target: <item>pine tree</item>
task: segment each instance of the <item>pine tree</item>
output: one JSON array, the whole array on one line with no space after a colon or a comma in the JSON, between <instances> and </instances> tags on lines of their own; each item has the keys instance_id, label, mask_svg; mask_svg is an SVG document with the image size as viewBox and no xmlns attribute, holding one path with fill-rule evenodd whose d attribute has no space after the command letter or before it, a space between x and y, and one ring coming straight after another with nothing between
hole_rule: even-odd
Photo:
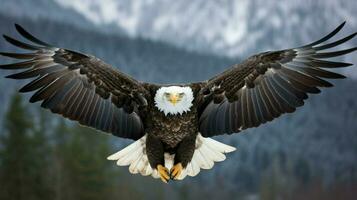
<instances>
[{"instance_id":1,"label":"pine tree","mask_svg":"<svg viewBox=\"0 0 357 200\"><path fill-rule=\"evenodd\" d=\"M62 183L56 183L61 186L57 194L62 193L62 198L56 198L59 199L110 199L113 193L112 189L113 177L111 174L112 171L109 164L106 159L109 154L109 145L105 135L98 134L95 130L88 128L84 128L77 125L62 133L68 136L62 136L58 131L57 136L57 142L62 145L57 147L57 155L61 161L60 165L61 169L61 179ZM62 124L60 127L64 131Z\"/></svg>"},{"instance_id":2,"label":"pine tree","mask_svg":"<svg viewBox=\"0 0 357 200\"><path fill-rule=\"evenodd\" d=\"M40 199L48 199L53 197L53 188L51 184L48 184L50 180L49 176L52 169L52 163L50 162L52 157L52 152L49 145L48 132L46 131L50 130L50 125L47 111L38 108L37 112L39 117L37 118L36 123L37 126L33 127L33 134L31 138L32 142L32 146L33 152L36 157L33 161L34 168L36 168L35 173L35 177L37 177L37 184L34 184L34 191Z\"/></svg>"},{"instance_id":3,"label":"pine tree","mask_svg":"<svg viewBox=\"0 0 357 200\"><path fill-rule=\"evenodd\" d=\"M51 175L51 185L53 186L54 192L55 200L64 200L69 199L71 189L69 188L70 178L67 174L67 170L68 166L66 166L66 162L64 160L67 150L67 145L66 145L68 141L69 129L66 124L64 119L61 118L58 122L52 133L53 144L52 153L52 163L53 169Z\"/></svg>"},{"instance_id":4,"label":"pine tree","mask_svg":"<svg viewBox=\"0 0 357 200\"><path fill-rule=\"evenodd\" d=\"M25 108L19 95L15 95L12 99L9 109L5 117L4 122L5 134L1 141L2 141L1 158L2 158L0 171L1 177L1 198L9 200L13 199L17 200L24 199L30 200L45 199L50 199L50 194L45 179L47 171L43 170L42 166L47 166L43 161L43 155L38 147L44 143L44 138L40 139L40 134L35 134L32 118Z\"/></svg>"},{"instance_id":5,"label":"pine tree","mask_svg":"<svg viewBox=\"0 0 357 200\"><path fill-rule=\"evenodd\" d=\"M124 180L133 176L123 177L118 167L113 167L113 163L107 161L106 157L112 153L108 139L108 135L101 133L90 128L86 128L68 123L61 118L53 130L52 136L53 140L53 158L51 164L53 166L52 179L51 183L55 187L55 200L100 199L142 199L143 195L138 193L138 188L148 187L146 181L143 185L141 181L133 183ZM157 188L151 184L149 184L150 187ZM127 169L124 169L125 173L127 173ZM143 178L141 179L148 180Z\"/></svg>"}]
</instances>

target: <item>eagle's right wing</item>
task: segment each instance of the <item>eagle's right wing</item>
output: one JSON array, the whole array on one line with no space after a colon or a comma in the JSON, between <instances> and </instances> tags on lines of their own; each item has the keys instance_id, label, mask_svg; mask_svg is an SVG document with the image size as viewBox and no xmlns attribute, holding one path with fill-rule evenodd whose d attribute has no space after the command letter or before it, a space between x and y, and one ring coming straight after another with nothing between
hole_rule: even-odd
<instances>
[{"instance_id":1,"label":"eagle's right wing","mask_svg":"<svg viewBox=\"0 0 357 200\"><path fill-rule=\"evenodd\" d=\"M18 59L23 59L26 61L10 64L0 65L0 69L13 70L23 69L24 71L7 76L7 78L18 79L26 79L33 78L32 81L20 89L20 92L27 92L36 91L31 98L29 102L35 102L42 101L41 106L70 119L78 121L80 124L92 127L102 131L109 132L116 136L125 138L138 139L144 135L143 124L140 116L145 109L150 94L141 83L111 67L111 66L92 56L69 50L55 47L39 40L31 35L20 26L15 24L16 29L22 36L35 44L35 45L23 43L8 36L4 35L4 38L10 43L23 49L30 50L30 53L10 53L0 52L1 55Z\"/></svg>"},{"instance_id":2,"label":"eagle's right wing","mask_svg":"<svg viewBox=\"0 0 357 200\"><path fill-rule=\"evenodd\" d=\"M350 53L356 50L357 48L353 48L337 51L328 50L353 38L357 34L355 33L336 41L326 44L321 44L329 39L333 36L342 28L345 23L343 23L328 35L317 41L301 47L262 53L252 56L243 62L232 67L226 71L207 81L199 97L203 100L200 106L200 131L203 136L207 137L226 133L228 134L235 133L248 128L255 127L272 120L285 113L295 112L296 108L304 104L304 100L308 98L308 93L320 93L319 87L331 87L332 84L323 79L335 79L344 78L344 76L324 69L344 67L353 65L349 63L335 62L326 59Z\"/></svg>"}]
</instances>

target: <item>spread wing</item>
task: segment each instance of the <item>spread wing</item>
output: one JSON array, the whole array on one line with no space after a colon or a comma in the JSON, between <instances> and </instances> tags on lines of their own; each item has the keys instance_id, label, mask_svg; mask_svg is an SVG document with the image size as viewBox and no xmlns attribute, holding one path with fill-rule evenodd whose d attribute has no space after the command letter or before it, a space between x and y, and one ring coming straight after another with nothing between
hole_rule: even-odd
<instances>
[{"instance_id":1,"label":"spread wing","mask_svg":"<svg viewBox=\"0 0 357 200\"><path fill-rule=\"evenodd\" d=\"M42 102L41 106L72 120L77 120L80 124L92 127L102 131L109 132L116 136L126 138L137 139L144 135L143 126L142 121L140 117L143 113L147 104L148 92L141 83L111 67L111 66L92 56L65 49L54 47L32 36L19 25L15 25L18 32L25 38L34 44L27 44L4 35L5 40L14 45L23 49L30 50L30 53L10 53L0 52L0 55L25 60L21 62L10 64L0 65L0 69L13 70L20 69L24 71L7 76L7 78L18 79L32 79L30 83L21 88L19 92L30 92L35 91L29 102Z\"/></svg>"},{"instance_id":2,"label":"spread wing","mask_svg":"<svg viewBox=\"0 0 357 200\"><path fill-rule=\"evenodd\" d=\"M357 48L353 48L337 51L328 50L353 38L357 34L355 33L339 40L326 44L321 44L329 39L337 33L343 27L345 23L343 23L329 34L316 42L301 47L277 51L267 52L255 55L249 58L242 63L235 65L231 68L208 81L205 86L200 92L202 100L200 111L200 131L203 136L207 137L222 134L229 134L238 132L244 129L258 126L280 116L281 114L294 112L297 107L302 106L309 93L320 93L319 87L330 87L334 85L323 79L338 79L345 78L344 76L327 70L333 68L347 67L353 64L339 62L327 61L326 59L350 53L356 50Z\"/></svg>"}]
</instances>

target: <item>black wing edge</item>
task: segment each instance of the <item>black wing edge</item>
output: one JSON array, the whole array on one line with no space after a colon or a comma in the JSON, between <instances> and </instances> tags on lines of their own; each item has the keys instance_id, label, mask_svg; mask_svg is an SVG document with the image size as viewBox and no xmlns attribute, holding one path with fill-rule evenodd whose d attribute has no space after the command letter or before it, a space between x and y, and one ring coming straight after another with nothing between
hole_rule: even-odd
<instances>
[{"instance_id":1,"label":"black wing edge","mask_svg":"<svg viewBox=\"0 0 357 200\"><path fill-rule=\"evenodd\" d=\"M55 48L53 46L47 43L42 41L31 34L27 31L21 26L20 25L15 23L15 28L20 35L26 39L32 42L37 45L28 44L15 39L5 34L3 34L4 39L11 44L17 47L18 47L29 50L39 50L44 48L49 49ZM7 56L6 54L3 56ZM36 46L39 45L41 46Z\"/></svg>"},{"instance_id":2,"label":"black wing edge","mask_svg":"<svg viewBox=\"0 0 357 200\"><path fill-rule=\"evenodd\" d=\"M346 42L350 40L356 36L357 32L355 32L351 34L336 41L326 44L321 45L322 44L321 43L325 42L333 37L342 30L346 23L346 20L339 25L339 26L329 33L323 37L311 43L293 49L302 49L311 48L316 51L319 51L329 49L337 46ZM347 54L357 50L357 47L353 47L351 48L333 52L316 53L313 58L330 58ZM354 64L347 63L346 62L347 66L353 65ZM318 46L316 45L320 45L320 46Z\"/></svg>"},{"instance_id":3,"label":"black wing edge","mask_svg":"<svg viewBox=\"0 0 357 200\"><path fill-rule=\"evenodd\" d=\"M50 51L54 52L60 49L54 46L39 39L27 31L20 25L15 23L15 28L20 35L29 41L33 43L26 43L5 34L3 34L3 38L9 43L15 46L27 50L31 51L28 53L22 53L4 52L0 52L0 55L11 58L26 60L27 61L22 62L7 64L0 65L0 69L11 70L22 69L32 67L31 62L35 62L34 59L40 59L45 57L45 53ZM67 52L72 54L72 57L88 57L88 55L75 51L67 49L62 49ZM12 78L11 77L6 78Z\"/></svg>"}]
</instances>

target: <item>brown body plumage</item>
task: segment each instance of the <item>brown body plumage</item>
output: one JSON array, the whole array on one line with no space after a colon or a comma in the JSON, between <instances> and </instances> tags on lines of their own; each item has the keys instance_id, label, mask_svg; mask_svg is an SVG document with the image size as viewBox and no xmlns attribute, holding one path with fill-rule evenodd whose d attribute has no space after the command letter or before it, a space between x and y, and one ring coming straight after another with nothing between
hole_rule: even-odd
<instances>
[{"instance_id":1,"label":"brown body plumage","mask_svg":"<svg viewBox=\"0 0 357 200\"><path fill-rule=\"evenodd\" d=\"M146 117L144 121L146 133L148 134L148 138L146 148L147 148L147 152L151 166L156 166L164 163L162 155L165 152L172 154L176 154L175 159L175 163L181 163L185 167L192 157L194 151L196 135L197 135L199 131L197 126L199 119L197 108L199 97L193 103L194 105L190 111L181 115L166 115L158 110L155 106L149 106L148 109L149 117ZM202 84L193 84L190 85L194 92L194 96L196 96ZM153 91L152 97L156 92L154 87L150 90ZM159 145L151 145L151 143L157 144ZM159 151L158 154L154 152ZM155 88L161 87L160 85ZM151 105L155 105L152 102Z\"/></svg>"}]
</instances>

